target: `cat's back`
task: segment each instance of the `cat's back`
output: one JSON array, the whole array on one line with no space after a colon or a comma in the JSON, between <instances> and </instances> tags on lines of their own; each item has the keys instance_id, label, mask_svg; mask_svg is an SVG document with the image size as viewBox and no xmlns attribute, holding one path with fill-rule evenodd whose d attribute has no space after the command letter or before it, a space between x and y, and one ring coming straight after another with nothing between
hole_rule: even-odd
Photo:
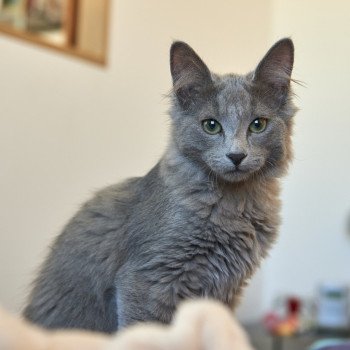
<instances>
[{"instance_id":1,"label":"cat's back","mask_svg":"<svg viewBox=\"0 0 350 350\"><path fill-rule=\"evenodd\" d=\"M72 218L65 227L54 243L54 247L65 245L71 246L78 245L75 249L79 248L84 249L88 248L88 241L92 244L98 244L111 238L114 242L117 238L122 239L122 229L132 214L134 203L138 201L139 193L139 185L141 178L130 178L123 182L111 185L101 189L95 193L91 199L84 203L80 209Z\"/></svg>"},{"instance_id":2,"label":"cat's back","mask_svg":"<svg viewBox=\"0 0 350 350\"><path fill-rule=\"evenodd\" d=\"M29 303L24 312L25 317L33 322L49 328L81 328L108 331L114 331L116 327L114 300L114 279L116 271L123 262L125 249L125 235L127 223L133 211L134 203L138 201L141 178L131 178L122 183L106 187L95 194L92 199L86 202L77 213L69 222L53 244L50 252L42 267L38 277L34 284L34 288L29 299ZM95 316L102 312L106 312L102 320Z\"/></svg>"}]
</instances>

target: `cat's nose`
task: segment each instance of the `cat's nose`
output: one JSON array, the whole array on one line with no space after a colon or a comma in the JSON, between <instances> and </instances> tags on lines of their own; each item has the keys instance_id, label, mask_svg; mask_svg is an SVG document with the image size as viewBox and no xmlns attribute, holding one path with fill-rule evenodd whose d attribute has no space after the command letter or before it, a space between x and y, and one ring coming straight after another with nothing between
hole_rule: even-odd
<instances>
[{"instance_id":1,"label":"cat's nose","mask_svg":"<svg viewBox=\"0 0 350 350\"><path fill-rule=\"evenodd\" d=\"M243 153L230 153L226 155L233 163L236 166L240 165L242 161L247 155Z\"/></svg>"}]
</instances>

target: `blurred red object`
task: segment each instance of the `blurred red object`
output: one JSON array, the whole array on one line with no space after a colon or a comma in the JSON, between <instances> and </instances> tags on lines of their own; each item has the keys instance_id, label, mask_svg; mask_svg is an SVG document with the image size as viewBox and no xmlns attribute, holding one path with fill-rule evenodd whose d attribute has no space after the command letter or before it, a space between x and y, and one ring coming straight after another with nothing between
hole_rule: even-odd
<instances>
[{"instance_id":1,"label":"blurred red object","mask_svg":"<svg viewBox=\"0 0 350 350\"><path fill-rule=\"evenodd\" d=\"M282 322L282 318L276 313L272 312L268 312L263 319L263 322L264 326L269 332L274 333L279 323L280 324Z\"/></svg>"},{"instance_id":2,"label":"blurred red object","mask_svg":"<svg viewBox=\"0 0 350 350\"><path fill-rule=\"evenodd\" d=\"M288 316L295 315L299 314L301 307L301 302L299 298L293 297L289 297L287 300L287 312Z\"/></svg>"},{"instance_id":3,"label":"blurred red object","mask_svg":"<svg viewBox=\"0 0 350 350\"><path fill-rule=\"evenodd\" d=\"M290 297L286 299L285 317L280 316L277 312L270 312L264 317L263 322L264 326L271 334L279 336L289 336L294 334L298 332L300 323L299 320L299 315L301 308L301 302L299 298L294 297Z\"/></svg>"}]
</instances>

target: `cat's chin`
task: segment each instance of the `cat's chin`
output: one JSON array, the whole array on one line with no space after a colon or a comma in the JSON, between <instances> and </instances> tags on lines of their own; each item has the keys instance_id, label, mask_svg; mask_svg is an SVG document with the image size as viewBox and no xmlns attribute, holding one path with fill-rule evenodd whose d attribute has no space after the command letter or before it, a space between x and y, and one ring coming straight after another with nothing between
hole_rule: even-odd
<instances>
[{"instance_id":1,"label":"cat's chin","mask_svg":"<svg viewBox=\"0 0 350 350\"><path fill-rule=\"evenodd\" d=\"M219 174L218 174L223 180L227 182L234 183L243 182L251 178L252 174L253 173L245 171L239 170L231 170L233 171L229 171Z\"/></svg>"}]
</instances>

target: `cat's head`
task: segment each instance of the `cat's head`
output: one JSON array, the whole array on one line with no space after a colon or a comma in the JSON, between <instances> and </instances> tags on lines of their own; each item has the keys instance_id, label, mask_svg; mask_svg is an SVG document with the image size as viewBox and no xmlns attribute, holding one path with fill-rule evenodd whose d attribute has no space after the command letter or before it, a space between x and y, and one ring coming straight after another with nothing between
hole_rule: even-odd
<instances>
[{"instance_id":1,"label":"cat's head","mask_svg":"<svg viewBox=\"0 0 350 350\"><path fill-rule=\"evenodd\" d=\"M207 171L228 182L239 182L256 176L267 177L276 177L284 173L291 158L291 146L292 118L296 111L291 99L292 95L290 87L294 53L293 42L289 39L281 39L269 50L253 72L243 75L228 74L220 76L209 71L206 65L190 46L183 42L173 42L170 53L170 62L173 84L172 107L171 111L173 144L181 154L197 164Z\"/></svg>"}]
</instances>

